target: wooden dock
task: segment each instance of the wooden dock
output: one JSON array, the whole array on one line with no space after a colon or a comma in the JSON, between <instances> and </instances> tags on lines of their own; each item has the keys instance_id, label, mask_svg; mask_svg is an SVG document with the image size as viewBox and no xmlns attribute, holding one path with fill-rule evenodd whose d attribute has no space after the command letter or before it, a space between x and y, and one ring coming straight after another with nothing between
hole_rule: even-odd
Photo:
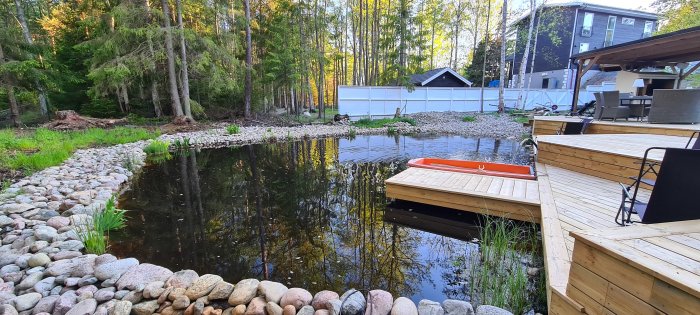
<instances>
[{"instance_id":1,"label":"wooden dock","mask_svg":"<svg viewBox=\"0 0 700 315\"><path fill-rule=\"evenodd\" d=\"M386 181L388 197L448 207L461 210L541 223L543 242L549 314L700 314L700 220L649 225L618 226L614 221L621 199L621 188L618 182L629 183L629 176L636 176L645 150L649 147L685 147L689 136L698 126L654 125L630 122L600 123L598 131L612 130L617 134L567 135L543 135L540 124L536 169L538 177L536 182L457 173L410 168ZM662 161L663 152L655 152L649 156L653 161ZM651 191L642 189L638 198L647 200ZM560 126L561 121L548 118L540 121L557 122Z\"/></svg>"},{"instance_id":2,"label":"wooden dock","mask_svg":"<svg viewBox=\"0 0 700 315\"><path fill-rule=\"evenodd\" d=\"M587 134L583 135L559 135L537 136L538 149L537 156L539 162L571 170L585 174L625 183L629 181L629 177L638 175L640 164L644 156L645 150L650 147L669 147L684 148L688 141L688 137L657 135L629 134ZM663 157L663 151L659 150L650 151L649 159L660 162Z\"/></svg>"},{"instance_id":3,"label":"wooden dock","mask_svg":"<svg viewBox=\"0 0 700 315\"><path fill-rule=\"evenodd\" d=\"M700 126L696 125L666 124L653 124L631 120L627 121L623 120L614 121L604 120L596 120L588 127L587 134L647 134L666 135L688 137L695 131L700 130ZM581 118L577 117L563 116L536 116L533 120L533 136L548 135L555 135L565 122L580 122Z\"/></svg>"},{"instance_id":4,"label":"wooden dock","mask_svg":"<svg viewBox=\"0 0 700 315\"><path fill-rule=\"evenodd\" d=\"M529 222L539 222L539 194L537 181L479 175L420 168L410 168L386 180L386 197L467 211L504 217Z\"/></svg>"}]
</instances>

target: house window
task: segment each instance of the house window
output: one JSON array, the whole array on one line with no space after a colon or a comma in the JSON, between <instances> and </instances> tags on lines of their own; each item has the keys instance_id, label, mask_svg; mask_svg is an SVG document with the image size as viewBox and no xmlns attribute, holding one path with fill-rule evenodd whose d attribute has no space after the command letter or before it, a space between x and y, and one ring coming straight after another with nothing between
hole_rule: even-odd
<instances>
[{"instance_id":1,"label":"house window","mask_svg":"<svg viewBox=\"0 0 700 315\"><path fill-rule=\"evenodd\" d=\"M592 33L592 29L594 14L589 12L586 12L584 16L582 29L581 32L581 36L586 37L590 37Z\"/></svg>"},{"instance_id":2,"label":"house window","mask_svg":"<svg viewBox=\"0 0 700 315\"><path fill-rule=\"evenodd\" d=\"M621 23L624 25L632 25L632 27L635 23L635 19L634 18L630 18L624 17L621 19Z\"/></svg>"},{"instance_id":3,"label":"house window","mask_svg":"<svg viewBox=\"0 0 700 315\"><path fill-rule=\"evenodd\" d=\"M549 78L543 78L542 81L542 88L544 89L548 89L549 87Z\"/></svg>"},{"instance_id":4,"label":"house window","mask_svg":"<svg viewBox=\"0 0 700 315\"><path fill-rule=\"evenodd\" d=\"M589 43L585 43L583 42L579 44L579 53L581 53L585 52L589 50Z\"/></svg>"},{"instance_id":5,"label":"house window","mask_svg":"<svg viewBox=\"0 0 700 315\"><path fill-rule=\"evenodd\" d=\"M647 37L651 36L653 30L654 22L652 21L645 21L643 36L643 38L647 38Z\"/></svg>"},{"instance_id":6,"label":"house window","mask_svg":"<svg viewBox=\"0 0 700 315\"><path fill-rule=\"evenodd\" d=\"M611 46L613 43L614 32L617 18L616 16L609 16L608 21L605 38L604 47Z\"/></svg>"}]
</instances>

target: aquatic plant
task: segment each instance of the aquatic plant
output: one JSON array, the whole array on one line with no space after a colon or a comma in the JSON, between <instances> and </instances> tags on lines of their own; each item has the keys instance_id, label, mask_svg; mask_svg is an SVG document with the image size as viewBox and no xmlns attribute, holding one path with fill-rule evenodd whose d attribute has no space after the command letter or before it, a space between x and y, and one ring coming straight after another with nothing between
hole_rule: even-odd
<instances>
[{"instance_id":1,"label":"aquatic plant","mask_svg":"<svg viewBox=\"0 0 700 315\"><path fill-rule=\"evenodd\" d=\"M348 133L349 138L354 139L356 136L356 132L355 128L349 128Z\"/></svg>"},{"instance_id":2,"label":"aquatic plant","mask_svg":"<svg viewBox=\"0 0 700 315\"><path fill-rule=\"evenodd\" d=\"M236 124L231 124L226 127L226 129L227 133L231 135L238 134L240 133L240 126L239 126Z\"/></svg>"},{"instance_id":3,"label":"aquatic plant","mask_svg":"<svg viewBox=\"0 0 700 315\"><path fill-rule=\"evenodd\" d=\"M106 232L123 228L125 225L126 220L125 216L126 210L117 209L115 204L114 195L106 202L104 211L97 212L94 216L95 228L99 231Z\"/></svg>"},{"instance_id":4,"label":"aquatic plant","mask_svg":"<svg viewBox=\"0 0 700 315\"><path fill-rule=\"evenodd\" d=\"M397 131L396 127L390 126L387 129L387 133L390 135L394 135L398 133L398 129Z\"/></svg>"},{"instance_id":5,"label":"aquatic plant","mask_svg":"<svg viewBox=\"0 0 700 315\"><path fill-rule=\"evenodd\" d=\"M190 138L185 137L183 138L174 140L173 144L176 150L184 150L189 149L191 145L190 142Z\"/></svg>"},{"instance_id":6,"label":"aquatic plant","mask_svg":"<svg viewBox=\"0 0 700 315\"><path fill-rule=\"evenodd\" d=\"M117 230L124 227L126 220L125 216L126 210L116 209L114 195L106 202L104 210L94 213L92 222L85 222L85 224L78 226L77 233L80 239L83 243L87 252L93 254L105 254L108 243L107 235L109 231Z\"/></svg>"},{"instance_id":7,"label":"aquatic plant","mask_svg":"<svg viewBox=\"0 0 700 315\"><path fill-rule=\"evenodd\" d=\"M105 237L103 233L97 230L93 223L87 223L82 225L77 228L77 233L80 240L84 245L86 253L100 255L106 252L107 242Z\"/></svg>"},{"instance_id":8,"label":"aquatic plant","mask_svg":"<svg viewBox=\"0 0 700 315\"><path fill-rule=\"evenodd\" d=\"M466 116L462 118L462 121L465 122L474 122L478 119L474 116Z\"/></svg>"},{"instance_id":9,"label":"aquatic plant","mask_svg":"<svg viewBox=\"0 0 700 315\"><path fill-rule=\"evenodd\" d=\"M543 294L537 291L545 289L542 285L534 286L536 281L529 278L527 273L528 263L536 262L541 252L541 247L536 224L520 224L507 219L490 217L487 216L481 224L480 231L480 239L481 255L471 265L470 273L472 280L473 295L477 295L480 303L491 305L511 310L515 314L521 314L529 310L537 302L528 298L533 295L536 299Z\"/></svg>"},{"instance_id":10,"label":"aquatic plant","mask_svg":"<svg viewBox=\"0 0 700 315\"><path fill-rule=\"evenodd\" d=\"M169 153L169 149L170 143L166 141L157 140L153 140L153 141L143 148L143 151L147 153L147 155L164 155L168 153Z\"/></svg>"}]
</instances>

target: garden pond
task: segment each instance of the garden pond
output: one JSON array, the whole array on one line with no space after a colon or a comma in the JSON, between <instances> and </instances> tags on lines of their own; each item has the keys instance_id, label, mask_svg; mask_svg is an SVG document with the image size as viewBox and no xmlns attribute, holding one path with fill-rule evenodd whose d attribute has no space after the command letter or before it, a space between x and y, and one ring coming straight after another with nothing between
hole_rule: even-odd
<instances>
[{"instance_id":1,"label":"garden pond","mask_svg":"<svg viewBox=\"0 0 700 315\"><path fill-rule=\"evenodd\" d=\"M351 138L327 138L257 144L227 148L180 151L167 161L146 165L119 199L119 208L129 209L127 227L111 234L109 251L117 255L136 257L141 261L162 265L173 270L192 269L200 274L214 273L233 283L246 278L271 279L292 287L303 287L314 293L326 289L342 292L349 288L364 290L384 289L396 296L406 296L417 302L422 298L441 301L447 298L473 301L478 298L475 266L481 263L478 226L481 217L464 212L405 203L386 203L384 180L404 170L409 159L420 157L437 157L528 164L530 155L515 140L423 135L361 135ZM539 254L532 254L536 249L526 246L517 258L525 265L534 264ZM530 277L529 291L538 286L539 277ZM533 293L528 292L528 300L534 300Z\"/></svg>"}]
</instances>

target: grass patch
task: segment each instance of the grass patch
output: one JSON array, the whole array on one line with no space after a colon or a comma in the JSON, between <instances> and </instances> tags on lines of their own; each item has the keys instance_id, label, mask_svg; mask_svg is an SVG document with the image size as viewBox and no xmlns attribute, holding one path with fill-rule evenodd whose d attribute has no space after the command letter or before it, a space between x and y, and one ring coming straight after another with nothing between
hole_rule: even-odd
<instances>
[{"instance_id":1,"label":"grass patch","mask_svg":"<svg viewBox=\"0 0 700 315\"><path fill-rule=\"evenodd\" d=\"M474 116L466 116L462 118L462 121L465 122L474 122L478 119Z\"/></svg>"},{"instance_id":2,"label":"grass patch","mask_svg":"<svg viewBox=\"0 0 700 315\"><path fill-rule=\"evenodd\" d=\"M479 261L472 263L470 272L473 283L472 289L480 304L487 304L507 309L516 314L522 314L534 307L538 307L542 295L546 296L546 292L539 292L547 287L539 283L541 277L530 278L527 272L528 264L523 262L539 263L541 259L541 245L537 228L535 224L517 224L513 221L500 218L487 217L481 226L480 237L480 252Z\"/></svg>"},{"instance_id":3,"label":"grass patch","mask_svg":"<svg viewBox=\"0 0 700 315\"><path fill-rule=\"evenodd\" d=\"M529 117L525 116L514 116L512 117L513 121L514 121L518 123L523 124L529 123Z\"/></svg>"},{"instance_id":4,"label":"grass patch","mask_svg":"<svg viewBox=\"0 0 700 315\"><path fill-rule=\"evenodd\" d=\"M192 141L189 138L185 137L186 138L178 139L174 140L173 145L174 146L176 150L184 150L189 149L191 145L190 141Z\"/></svg>"},{"instance_id":5,"label":"grass patch","mask_svg":"<svg viewBox=\"0 0 700 315\"><path fill-rule=\"evenodd\" d=\"M116 208L114 197L111 197L106 203L104 210L95 214L94 218L95 224L96 229L100 231L107 232L112 230L116 230L120 229L124 227L126 222L125 215L126 211Z\"/></svg>"},{"instance_id":6,"label":"grass patch","mask_svg":"<svg viewBox=\"0 0 700 315\"><path fill-rule=\"evenodd\" d=\"M241 133L240 132L240 126L239 126L235 124L230 124L232 125L228 125L226 128L227 133L232 135Z\"/></svg>"},{"instance_id":7,"label":"grass patch","mask_svg":"<svg viewBox=\"0 0 700 315\"><path fill-rule=\"evenodd\" d=\"M415 120L410 118L404 117L400 117L398 118L390 118L378 119L372 120L367 118L358 120L352 124L355 126L361 128L381 128L387 125L387 124L391 124L399 122L404 122L409 124L414 127L416 124Z\"/></svg>"},{"instance_id":8,"label":"grass patch","mask_svg":"<svg viewBox=\"0 0 700 315\"><path fill-rule=\"evenodd\" d=\"M114 145L155 138L159 134L142 128L131 128L119 127L109 130L93 128L82 131L72 131L68 132L54 131L42 128L38 129L34 132L19 134L10 129L0 130L0 169L20 170L27 175L45 168L58 165L67 159L75 150L89 147Z\"/></svg>"},{"instance_id":9,"label":"grass patch","mask_svg":"<svg viewBox=\"0 0 700 315\"><path fill-rule=\"evenodd\" d=\"M169 153L169 149L170 143L166 141L154 140L142 149L148 155L165 155Z\"/></svg>"}]
</instances>

